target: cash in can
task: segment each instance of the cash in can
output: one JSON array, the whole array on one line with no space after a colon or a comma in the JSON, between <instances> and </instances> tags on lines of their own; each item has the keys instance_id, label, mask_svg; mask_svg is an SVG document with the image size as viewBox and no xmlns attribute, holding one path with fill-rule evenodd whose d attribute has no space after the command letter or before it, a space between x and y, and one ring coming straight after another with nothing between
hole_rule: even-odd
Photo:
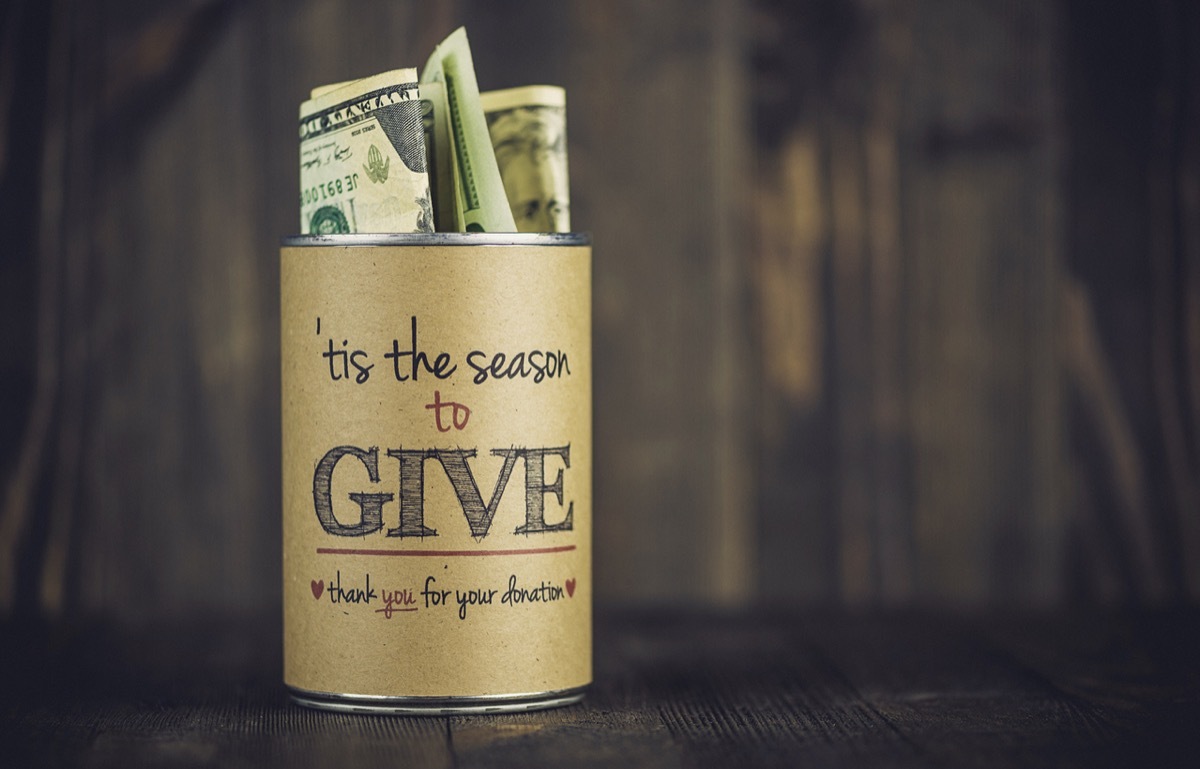
<instances>
[{"instance_id":1,"label":"cash in can","mask_svg":"<svg viewBox=\"0 0 1200 769\"><path fill-rule=\"evenodd\" d=\"M510 712L554 707L580 701L592 677L591 549L592 525L591 246L586 234L434 234L297 236L284 239L281 250L281 333L284 681L296 703L348 712L419 714Z\"/></svg>"}]
</instances>

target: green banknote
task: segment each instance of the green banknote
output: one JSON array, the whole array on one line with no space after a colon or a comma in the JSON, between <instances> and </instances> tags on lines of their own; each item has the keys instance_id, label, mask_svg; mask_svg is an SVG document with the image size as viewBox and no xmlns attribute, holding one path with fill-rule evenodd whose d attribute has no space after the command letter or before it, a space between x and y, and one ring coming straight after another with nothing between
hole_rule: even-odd
<instances>
[{"instance_id":1,"label":"green banknote","mask_svg":"<svg viewBox=\"0 0 1200 769\"><path fill-rule=\"evenodd\" d=\"M516 226L500 174L482 107L473 62L465 30L459 27L439 45L429 59L421 76L421 83L444 83L453 143L454 177L456 181L457 223L459 231L516 232Z\"/></svg>"},{"instance_id":2,"label":"green banknote","mask_svg":"<svg viewBox=\"0 0 1200 769\"><path fill-rule=\"evenodd\" d=\"M422 116L426 147L427 165L434 209L435 229L440 232L460 232L458 220L457 183L453 132L450 125L450 115L444 83L431 83L420 84Z\"/></svg>"},{"instance_id":3,"label":"green banknote","mask_svg":"<svg viewBox=\"0 0 1200 769\"><path fill-rule=\"evenodd\" d=\"M364 232L394 233L435 231L426 158L426 141L415 68L391 71L360 80L313 89L314 96L300 107L300 201L301 233L308 234Z\"/></svg>"},{"instance_id":4,"label":"green banknote","mask_svg":"<svg viewBox=\"0 0 1200 769\"><path fill-rule=\"evenodd\" d=\"M570 232L570 210L567 155L565 93L561 87L536 85L482 93L481 103L507 198L518 232Z\"/></svg>"}]
</instances>

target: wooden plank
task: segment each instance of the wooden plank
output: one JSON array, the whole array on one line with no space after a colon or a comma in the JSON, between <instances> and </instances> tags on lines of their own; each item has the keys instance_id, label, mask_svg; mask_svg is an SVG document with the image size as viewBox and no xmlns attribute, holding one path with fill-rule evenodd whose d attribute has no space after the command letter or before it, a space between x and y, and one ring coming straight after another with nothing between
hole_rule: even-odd
<instances>
[{"instance_id":1,"label":"wooden plank","mask_svg":"<svg viewBox=\"0 0 1200 769\"><path fill-rule=\"evenodd\" d=\"M4 205L15 214L21 212L37 226L26 232L24 244L14 243L14 249L28 248L26 269L7 272L9 291L23 293L23 297L5 305L13 331L12 352L22 356L26 374L14 378L12 434L19 437L5 453L5 492L0 517L0 612L26 612L37 609L37 586L44 526L36 500L52 445L59 391L61 316L60 288L63 271L63 181L67 155L66 116L70 105L71 60L67 57L72 33L67 8L61 4L35 13L19 5L11 6L5 43L6 62L12 62L4 80L21 76L22 82L5 83L6 96L45 103L43 113L30 116L27 130L6 130L4 152ZM37 198L14 202L13 173L23 171L38 175ZM34 40L45 42L45 55L18 54L18 40L38 48ZM6 104L6 118L16 104Z\"/></svg>"},{"instance_id":2,"label":"wooden plank","mask_svg":"<svg viewBox=\"0 0 1200 769\"><path fill-rule=\"evenodd\" d=\"M1156 565L1164 573L1169 595L1195 594L1200 584L1200 568L1195 563L1200 552L1200 417L1193 409L1200 400L1200 380L1196 380L1196 362L1189 360L1187 338L1195 333L1197 282L1195 273L1196 249L1194 220L1197 166L1193 136L1197 127L1194 75L1199 68L1193 42L1200 29L1200 17L1189 3L1162 2L1156 10L1154 36L1161 46L1156 84L1165 97L1155 102L1151 117L1150 156L1146 172L1149 185L1148 238L1151 290L1148 299L1152 317L1150 343L1153 372L1153 398L1162 447L1161 488L1164 512L1154 526L1161 531Z\"/></svg>"},{"instance_id":3,"label":"wooden plank","mask_svg":"<svg viewBox=\"0 0 1200 769\"><path fill-rule=\"evenodd\" d=\"M828 597L857 602L924 600L1048 600L1057 593L1063 523L1056 490L1063 466L1055 333L1055 267L1059 257L1053 62L1049 55L1055 36L1052 11L1033 2L994 8L986 3L919 4L876 2L839 5L824 22L830 34L818 38L798 10L764 4L765 89L776 67L793 67L782 104L806 102L811 109L771 112L773 90L764 90L759 106L780 144L762 147L768 181L760 189L762 251L758 303L764 335L765 456L781 456L764 476L763 569L783 595ZM773 40L806 45L803 55L771 54ZM785 275L796 293L784 300L772 283ZM818 332L806 331L801 319L815 313ZM828 275L814 292L806 275ZM827 84L811 80L825 66ZM803 351L805 363L782 365ZM807 179L797 192L788 179Z\"/></svg>"},{"instance_id":4,"label":"wooden plank","mask_svg":"<svg viewBox=\"0 0 1200 769\"><path fill-rule=\"evenodd\" d=\"M1185 434L1192 436L1192 450L1190 462L1186 459L1180 464L1193 467L1190 477L1194 480L1200 475L1195 469L1200 465L1200 448L1196 439L1200 434L1200 92L1194 86L1200 79L1200 55L1190 43L1200 32L1200 11L1193 5L1181 2L1174 4L1174 18L1166 14L1163 23L1174 34L1178 63L1175 78L1168 82L1179 96L1175 124L1177 133L1174 154L1169 165L1177 168L1173 178L1175 220L1178 232L1175 248L1180 266L1179 280L1182 294L1179 321L1181 342L1176 360L1179 367L1183 393L1181 407ZM1181 548L1188 596L1200 596L1200 516L1196 516L1196 498L1192 495L1190 504L1182 504L1179 511Z\"/></svg>"},{"instance_id":5,"label":"wooden plank","mask_svg":"<svg viewBox=\"0 0 1200 769\"><path fill-rule=\"evenodd\" d=\"M1124 611L1101 618L1084 611L1038 615L1017 623L994 617L981 624L980 633L997 654L1064 700L1093 715L1088 740L1112 736L1112 752L1104 759L1115 765L1187 766L1194 762L1200 742L1194 726L1200 715L1200 701L1195 692L1200 683L1200 664L1188 639L1200 631L1200 617L1193 611L1181 610L1169 612Z\"/></svg>"},{"instance_id":6,"label":"wooden plank","mask_svg":"<svg viewBox=\"0 0 1200 769\"><path fill-rule=\"evenodd\" d=\"M737 379L719 366L737 367L745 319L736 298L736 278L722 279L737 268L729 228L738 226L716 186L729 180L727 138L725 110L733 108L728 83L714 90L714 77L733 65L719 58L735 56L737 27L713 24L726 3L620 3L574 5L570 30L574 37L563 73L568 78L574 223L595 233L594 316L596 487L596 564L598 597L604 601L729 600L743 594L749 585L750 523L732 515L747 515L748 507L727 508L749 473L748 426L738 424L738 406L746 400Z\"/></svg>"},{"instance_id":7,"label":"wooden plank","mask_svg":"<svg viewBox=\"0 0 1200 769\"><path fill-rule=\"evenodd\" d=\"M580 705L569 708L525 714L460 717L450 717L448 743L457 767L485 769L519 768L534 766L606 767L619 765L651 769L681 766L679 752L668 730L650 708L617 708L605 693L597 692Z\"/></svg>"},{"instance_id":8,"label":"wooden plank","mask_svg":"<svg viewBox=\"0 0 1200 769\"><path fill-rule=\"evenodd\" d=\"M817 653L801 627L778 618L733 621L723 616L647 619L638 625L638 638L631 661L651 701L656 702L662 718L677 743L685 766L769 765L778 766L849 764L864 766L922 766L922 756L847 682L844 674Z\"/></svg>"},{"instance_id":9,"label":"wooden plank","mask_svg":"<svg viewBox=\"0 0 1200 769\"><path fill-rule=\"evenodd\" d=\"M87 632L6 632L5 652L21 654L22 666L6 665L2 672L6 690L0 736L5 737L4 759L19 765L159 766L166 765L346 766L363 767L402 765L453 767L444 719L378 718L315 711L290 704L279 683L281 630L275 621L252 618L243 620L156 626L152 633L91 629Z\"/></svg>"},{"instance_id":10,"label":"wooden plank","mask_svg":"<svg viewBox=\"0 0 1200 769\"><path fill-rule=\"evenodd\" d=\"M757 3L754 8L752 48L756 145L753 195L756 248L754 262L753 304L760 373L757 391L761 464L756 478L759 489L759 593L770 601L825 600L837 594L839 579L837 493L836 423L828 371L832 344L829 331L828 260L831 221L826 136L818 118L825 105L825 59L842 51L855 30L842 5L827 6L830 19L801 13L784 3Z\"/></svg>"},{"instance_id":11,"label":"wooden plank","mask_svg":"<svg viewBox=\"0 0 1200 769\"><path fill-rule=\"evenodd\" d=\"M1074 593L1108 599L1163 600L1194 594L1200 533L1195 524L1200 497L1195 482L1200 461L1196 440L1196 308L1194 206L1198 160L1195 148L1194 44L1200 23L1192 4L1171 2L1116 7L1098 16L1086 3L1066 2L1063 38L1067 102L1069 215L1066 307L1072 322L1063 344L1073 408L1069 425L1072 471L1081 492L1073 508L1076 551L1071 577Z\"/></svg>"},{"instance_id":12,"label":"wooden plank","mask_svg":"<svg viewBox=\"0 0 1200 769\"><path fill-rule=\"evenodd\" d=\"M922 592L933 599L974 602L987 599L1044 600L1052 599L1059 555L1055 536L1063 527L1051 480L1060 476L1059 424L1056 420L1059 382L1054 356L1054 277L1058 240L1054 155L1056 127L1046 106L1054 99L1045 49L1052 44L1052 18L1044 4L1020 3L997 8L982 4L923 4L916 20L915 122L909 126L921 163L909 182L913 302L910 374L914 395L915 527Z\"/></svg>"},{"instance_id":13,"label":"wooden plank","mask_svg":"<svg viewBox=\"0 0 1200 769\"><path fill-rule=\"evenodd\" d=\"M56 58L66 43L62 27L52 4L9 3L4 12L0 49L0 203L7 221L15 223L0 264L0 321L7 330L0 342L0 400L6 405L0 421L0 477L4 482L4 496L0 498L0 612L8 613L29 602L13 591L26 567L31 518L27 498L36 492L34 474L48 438L53 411L54 359L40 352L53 345L58 320L52 306L41 300L42 286L54 285L59 266L57 258L37 259L35 253L57 257L57 218L41 214L60 197L61 187L42 178L43 169L51 172L60 164L62 136L48 130L68 96L58 88L67 80L67 62Z\"/></svg>"},{"instance_id":14,"label":"wooden plank","mask_svg":"<svg viewBox=\"0 0 1200 769\"><path fill-rule=\"evenodd\" d=\"M818 653L846 675L847 683L929 763L951 765L1006 766L1079 766L1112 765L1113 751L1129 747L1128 738L1154 722L1148 711L1115 713L1103 698L1083 698L1057 687L1054 666L1031 668L999 647L994 639L1008 631L1021 635L1028 621L1024 618L987 624L974 618L941 615L873 617L868 622L875 630L867 633L860 621L811 622L807 630ZM1152 636L1129 637L1109 649L1113 654L1132 653ZM1052 640L1044 635L1045 647L1065 656L1076 649L1062 637ZM1091 671L1107 682L1100 687L1109 688L1108 674L1095 668ZM1072 623L1055 619L1049 623L1060 630ZM1170 677L1165 669L1153 675ZM1107 619L1100 626L1113 630Z\"/></svg>"},{"instance_id":15,"label":"wooden plank","mask_svg":"<svg viewBox=\"0 0 1200 769\"><path fill-rule=\"evenodd\" d=\"M101 123L90 126L99 170L92 194L99 203L95 226L78 230L88 240L87 255L106 282L76 326L95 328L95 356L106 363L91 371L81 513L85 543L81 578L85 605L120 616L144 616L205 607L263 607L275 592L270 581L279 557L271 543L279 492L269 481L277 472L278 413L270 407L277 382L275 269L261 215L261 199L274 194L257 162L266 137L255 129L259 82L253 78L257 44L246 31L247 16L232 11L208 21L179 6L128 28L121 7L111 8L98 27L115 59L107 72L120 73L129 81L106 83L111 99ZM139 69L147 60L137 52L172 34L179 45L161 66Z\"/></svg>"},{"instance_id":16,"label":"wooden plank","mask_svg":"<svg viewBox=\"0 0 1200 769\"><path fill-rule=\"evenodd\" d=\"M769 601L824 600L835 594L838 585L837 526L830 479L836 466L834 454L827 450L833 428L829 411L825 366L826 349L824 252L827 234L820 141L815 130L801 127L788 134L778 151L778 162L759 162L754 195L758 244L754 287L760 369L758 399L760 468L756 476L759 490L759 540L758 593Z\"/></svg>"},{"instance_id":17,"label":"wooden plank","mask_svg":"<svg viewBox=\"0 0 1200 769\"><path fill-rule=\"evenodd\" d=\"M518 715L450 718L352 717L290 705L278 680L280 627L273 619L192 620L143 628L0 625L0 736L6 765L154 766L158 765L393 766L773 767L811 765L894 767L941 765L1005 767L1052 766L1191 766L1200 737L1193 726L1200 713L1200 671L1193 651L1200 636L1200 616L1193 610L1128 613L1092 612L967 616L944 613L851 615L842 612L726 615L681 612L604 615L598 625L597 684L581 706Z\"/></svg>"}]
</instances>

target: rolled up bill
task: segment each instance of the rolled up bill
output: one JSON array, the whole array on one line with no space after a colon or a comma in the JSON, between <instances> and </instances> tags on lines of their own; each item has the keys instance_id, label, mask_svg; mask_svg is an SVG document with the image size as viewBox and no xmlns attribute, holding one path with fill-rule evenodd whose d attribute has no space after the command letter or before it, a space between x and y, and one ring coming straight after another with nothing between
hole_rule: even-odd
<instances>
[{"instance_id":1,"label":"rolled up bill","mask_svg":"<svg viewBox=\"0 0 1200 769\"><path fill-rule=\"evenodd\" d=\"M365 232L392 233L433 231L434 223L426 159L426 148L416 70L408 67L356 81L315 89L316 96L300 106L300 199L301 233L306 234Z\"/></svg>"},{"instance_id":2,"label":"rolled up bill","mask_svg":"<svg viewBox=\"0 0 1200 769\"><path fill-rule=\"evenodd\" d=\"M518 232L570 232L570 210L567 157L565 91L561 87L536 85L482 93L481 102L506 195Z\"/></svg>"},{"instance_id":3,"label":"rolled up bill","mask_svg":"<svg viewBox=\"0 0 1200 769\"><path fill-rule=\"evenodd\" d=\"M458 226L461 231L516 232L516 227L507 199L481 105L472 57L465 30L461 26L436 47L422 72L421 82L444 83L454 147Z\"/></svg>"},{"instance_id":4,"label":"rolled up bill","mask_svg":"<svg viewBox=\"0 0 1200 769\"><path fill-rule=\"evenodd\" d=\"M450 125L450 115L444 83L424 83L420 85L423 126L425 135L428 173L434 207L435 229L440 232L457 232L461 230L458 219L457 173L454 159L455 155L454 135Z\"/></svg>"}]
</instances>

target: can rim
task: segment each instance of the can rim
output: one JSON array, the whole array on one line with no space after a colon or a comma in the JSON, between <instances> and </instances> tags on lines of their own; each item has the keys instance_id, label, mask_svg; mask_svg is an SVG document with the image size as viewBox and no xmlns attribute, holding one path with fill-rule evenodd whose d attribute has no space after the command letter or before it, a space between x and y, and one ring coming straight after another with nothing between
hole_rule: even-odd
<instances>
[{"instance_id":1,"label":"can rim","mask_svg":"<svg viewBox=\"0 0 1200 769\"><path fill-rule=\"evenodd\" d=\"M314 235L294 235L281 238L281 247L303 247L324 246L347 247L374 246L462 246L485 245L546 246L589 246L592 241L591 234L584 232L556 233L474 233L444 232L440 233L365 233Z\"/></svg>"},{"instance_id":2,"label":"can rim","mask_svg":"<svg viewBox=\"0 0 1200 769\"><path fill-rule=\"evenodd\" d=\"M581 702L590 687L590 683L579 687L543 692L491 695L453 696L411 696L344 694L309 690L287 685L292 700L298 704L318 709L354 713L406 715L456 715L514 713L556 708Z\"/></svg>"}]
</instances>

